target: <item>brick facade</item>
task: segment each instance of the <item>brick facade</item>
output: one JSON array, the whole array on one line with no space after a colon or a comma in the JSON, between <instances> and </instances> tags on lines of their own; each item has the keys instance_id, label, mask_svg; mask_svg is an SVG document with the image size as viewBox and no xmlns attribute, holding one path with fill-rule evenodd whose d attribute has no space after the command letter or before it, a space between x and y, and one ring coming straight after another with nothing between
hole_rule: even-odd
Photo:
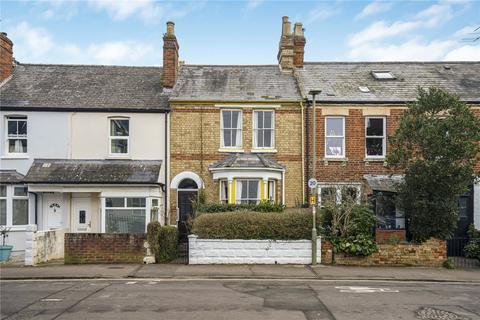
<instances>
[{"instance_id":1,"label":"brick facade","mask_svg":"<svg viewBox=\"0 0 480 320\"><path fill-rule=\"evenodd\" d=\"M65 264L109 263L141 263L146 253L144 245L146 238L146 234L112 234L90 233L65 233Z\"/></svg>"},{"instance_id":2,"label":"brick facade","mask_svg":"<svg viewBox=\"0 0 480 320\"><path fill-rule=\"evenodd\" d=\"M170 179L184 171L191 171L199 175L203 181L205 186L204 192L207 202L219 202L219 183L214 181L208 166L214 162L225 158L229 153L219 151L221 142L220 125L221 107L210 104L193 104L184 103L174 104L170 117ZM286 167L285 176L285 205L291 207L303 203L302 192L302 121L300 104L291 103L282 105L275 109L275 144L276 152L265 154ZM252 117L253 109L263 109L257 105L253 108L246 103L235 106L242 110L243 121L242 144L242 150L247 153L252 150L253 129ZM170 198L170 209L171 217L170 222L174 223L176 218L177 198L176 189L171 189ZM281 180L276 185L276 199L281 202Z\"/></svg>"},{"instance_id":3,"label":"brick facade","mask_svg":"<svg viewBox=\"0 0 480 320\"><path fill-rule=\"evenodd\" d=\"M406 239L406 231L405 229L393 230L389 230L377 229L375 233L376 242L380 244L383 243L388 243L394 239L394 238L400 241L405 241Z\"/></svg>"},{"instance_id":4,"label":"brick facade","mask_svg":"<svg viewBox=\"0 0 480 320\"><path fill-rule=\"evenodd\" d=\"M8 38L6 33L2 32L0 34L0 82L6 79L12 74L13 70L13 45L12 41Z\"/></svg>"}]
</instances>

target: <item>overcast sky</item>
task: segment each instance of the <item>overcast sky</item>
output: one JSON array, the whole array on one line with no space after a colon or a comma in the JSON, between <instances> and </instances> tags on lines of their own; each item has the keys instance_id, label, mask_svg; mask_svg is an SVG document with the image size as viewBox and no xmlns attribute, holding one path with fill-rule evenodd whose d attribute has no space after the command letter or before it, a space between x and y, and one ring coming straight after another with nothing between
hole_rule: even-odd
<instances>
[{"instance_id":1,"label":"overcast sky","mask_svg":"<svg viewBox=\"0 0 480 320\"><path fill-rule=\"evenodd\" d=\"M305 61L452 60L480 60L480 40L474 42L462 40L474 37L473 31L480 26L480 1L271 1L261 0L239 1L161 1L146 0L114 1L89 0L81 1L66 0L44 1L9 1L1 0L1 31L7 32L14 43L14 55L19 62L30 63L148 65L162 65L162 34L166 31L165 22L172 19L176 24L176 32L180 47L180 59L190 64L275 64L281 27L281 16L288 15L291 22L303 22L307 39Z\"/></svg>"}]
</instances>

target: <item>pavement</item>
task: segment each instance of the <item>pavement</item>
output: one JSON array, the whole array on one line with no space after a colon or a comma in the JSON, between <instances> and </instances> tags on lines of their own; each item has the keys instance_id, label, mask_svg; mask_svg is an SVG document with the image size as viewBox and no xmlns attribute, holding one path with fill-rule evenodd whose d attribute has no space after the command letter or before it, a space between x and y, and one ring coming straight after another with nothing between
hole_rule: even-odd
<instances>
[{"instance_id":1,"label":"pavement","mask_svg":"<svg viewBox=\"0 0 480 320\"><path fill-rule=\"evenodd\" d=\"M292 280L238 279L172 279L142 279L10 280L0 282L0 319L116 319L223 320L268 320L388 320L392 319L411 320L425 319L480 320L480 284L464 283L337 280L326 280L296 279ZM274 270L297 270L281 267Z\"/></svg>"},{"instance_id":2,"label":"pavement","mask_svg":"<svg viewBox=\"0 0 480 320\"><path fill-rule=\"evenodd\" d=\"M78 265L49 264L31 267L8 265L0 266L0 279L4 280L39 279L124 279L128 278L151 279L296 279L337 280L373 280L396 281L425 281L448 282L480 283L480 269L459 269L449 270L442 268L392 267L325 266L321 265L316 266L302 265L193 265L171 264L153 264L149 265L137 264L100 264Z\"/></svg>"}]
</instances>

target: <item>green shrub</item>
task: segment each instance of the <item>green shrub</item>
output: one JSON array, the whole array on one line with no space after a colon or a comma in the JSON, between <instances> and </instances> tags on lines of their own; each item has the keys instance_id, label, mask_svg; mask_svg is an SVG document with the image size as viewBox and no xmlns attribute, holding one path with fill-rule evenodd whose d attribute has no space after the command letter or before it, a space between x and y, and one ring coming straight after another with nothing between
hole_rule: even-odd
<instances>
[{"instance_id":1,"label":"green shrub","mask_svg":"<svg viewBox=\"0 0 480 320\"><path fill-rule=\"evenodd\" d=\"M197 216L193 222L193 233L204 239L255 239L288 240L311 239L312 219L312 214L304 211L277 212L271 213L245 211L243 212L229 212L204 214ZM319 216L317 213L317 228L319 224Z\"/></svg>"},{"instance_id":2,"label":"green shrub","mask_svg":"<svg viewBox=\"0 0 480 320\"><path fill-rule=\"evenodd\" d=\"M147 229L147 240L149 244L150 248L152 252L155 256L157 262L168 262L175 259L177 250L178 236L178 232L177 228L170 226L161 226L159 222L155 221L148 224Z\"/></svg>"},{"instance_id":3,"label":"green shrub","mask_svg":"<svg viewBox=\"0 0 480 320\"><path fill-rule=\"evenodd\" d=\"M455 264L453 258L450 257L446 259L443 263L443 267L447 269L453 269L455 268Z\"/></svg>"},{"instance_id":4,"label":"green shrub","mask_svg":"<svg viewBox=\"0 0 480 320\"><path fill-rule=\"evenodd\" d=\"M344 238L338 238L334 243L334 252L343 252L347 254L352 255L368 256L377 251L377 247L375 242L371 236L366 235L362 234L359 234L355 236L351 236Z\"/></svg>"},{"instance_id":5,"label":"green shrub","mask_svg":"<svg viewBox=\"0 0 480 320\"><path fill-rule=\"evenodd\" d=\"M395 245L399 244L401 240L399 236L396 235L392 235L388 238L387 243L391 245Z\"/></svg>"},{"instance_id":6,"label":"green shrub","mask_svg":"<svg viewBox=\"0 0 480 320\"><path fill-rule=\"evenodd\" d=\"M147 226L147 241L149 245L152 254L157 255L159 249L158 238L159 232L160 234L161 224L157 221L152 221L154 222L150 222Z\"/></svg>"},{"instance_id":7,"label":"green shrub","mask_svg":"<svg viewBox=\"0 0 480 320\"><path fill-rule=\"evenodd\" d=\"M471 224L468 229L467 233L470 239L466 246L464 247L464 251L467 257L477 259L480 261L480 230L475 229L474 225L472 224Z\"/></svg>"},{"instance_id":8,"label":"green shrub","mask_svg":"<svg viewBox=\"0 0 480 320\"><path fill-rule=\"evenodd\" d=\"M178 231L176 227L170 226L162 226L158 235L158 243L159 249L157 258L157 262L167 262L171 261L175 258L177 253L178 235Z\"/></svg>"},{"instance_id":9,"label":"green shrub","mask_svg":"<svg viewBox=\"0 0 480 320\"><path fill-rule=\"evenodd\" d=\"M284 205L264 200L257 204L234 204L212 203L198 203L196 210L199 213L212 213L225 212L244 211L267 212L283 212L285 208Z\"/></svg>"}]
</instances>

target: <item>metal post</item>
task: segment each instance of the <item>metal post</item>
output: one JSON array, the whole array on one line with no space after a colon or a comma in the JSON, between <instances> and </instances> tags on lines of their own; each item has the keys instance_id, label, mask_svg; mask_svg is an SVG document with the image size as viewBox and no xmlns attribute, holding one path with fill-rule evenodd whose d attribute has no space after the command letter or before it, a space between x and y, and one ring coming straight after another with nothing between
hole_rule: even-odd
<instances>
[{"instance_id":1,"label":"metal post","mask_svg":"<svg viewBox=\"0 0 480 320\"><path fill-rule=\"evenodd\" d=\"M316 179L316 109L316 95L322 91L317 90L313 90L309 92L312 96L313 101L312 112L312 178ZM312 194L315 198L315 200L312 204L312 261L312 265L317 265L317 240L316 217L316 209L317 189L316 185L312 190Z\"/></svg>"}]
</instances>

